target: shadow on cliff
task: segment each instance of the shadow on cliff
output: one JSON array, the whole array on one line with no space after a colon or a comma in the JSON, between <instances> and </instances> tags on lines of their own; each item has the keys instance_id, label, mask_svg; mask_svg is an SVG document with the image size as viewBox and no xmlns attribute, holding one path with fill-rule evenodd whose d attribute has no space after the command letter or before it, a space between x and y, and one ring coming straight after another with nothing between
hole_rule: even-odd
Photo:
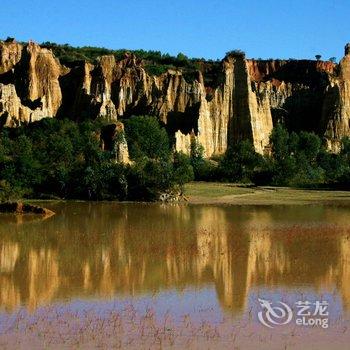
<instances>
[{"instance_id":1,"label":"shadow on cliff","mask_svg":"<svg viewBox=\"0 0 350 350\"><path fill-rule=\"evenodd\" d=\"M289 131L294 131L296 132L305 131L321 133L320 119L322 115L325 96L324 90L314 89L306 89L295 91L292 96L288 97L281 108L271 110L274 125L280 122L284 123Z\"/></svg>"},{"instance_id":2,"label":"shadow on cliff","mask_svg":"<svg viewBox=\"0 0 350 350\"><path fill-rule=\"evenodd\" d=\"M57 113L57 117L62 119L67 118L76 121L80 121L88 119L95 119L98 115L102 103L93 100L92 96L87 94L87 90L83 88L84 66L79 66L74 68L67 74L59 77L59 82L62 94L62 102Z\"/></svg>"},{"instance_id":3,"label":"shadow on cliff","mask_svg":"<svg viewBox=\"0 0 350 350\"><path fill-rule=\"evenodd\" d=\"M5 85L9 85L11 84L15 86L16 93L20 99L22 105L34 110L37 108L41 108L42 106L41 97L35 100L31 100L27 97L28 93L26 85L25 87L20 84L27 82L26 73L23 67L21 67L21 64L17 64L14 69L8 71L0 75L0 83ZM21 78L18 76L21 75Z\"/></svg>"},{"instance_id":4,"label":"shadow on cliff","mask_svg":"<svg viewBox=\"0 0 350 350\"><path fill-rule=\"evenodd\" d=\"M120 117L124 119L128 119L132 116L149 115L154 115L155 113L155 109L151 106L153 105L149 104L146 96L142 96L137 102L136 104L131 104L126 106L126 108L124 112ZM114 96L118 96L118 94L119 90L115 90L120 88L119 87L117 81L116 83L112 83L112 93L113 91L111 98L116 107L118 107L119 103L119 98Z\"/></svg>"},{"instance_id":5,"label":"shadow on cliff","mask_svg":"<svg viewBox=\"0 0 350 350\"><path fill-rule=\"evenodd\" d=\"M198 124L200 104L199 102L191 106L187 106L184 112L174 111L169 112L167 116L167 123L166 128L169 135L173 137L176 131L180 130L184 134L190 134L193 130L195 134L198 134Z\"/></svg>"},{"instance_id":6,"label":"shadow on cliff","mask_svg":"<svg viewBox=\"0 0 350 350\"><path fill-rule=\"evenodd\" d=\"M266 76L264 80L269 80L273 78L282 81L301 84L309 86L311 88L325 88L329 83L329 76L327 72L319 69L316 61L308 60L291 60L282 65L278 70L267 76Z\"/></svg>"},{"instance_id":7,"label":"shadow on cliff","mask_svg":"<svg viewBox=\"0 0 350 350\"><path fill-rule=\"evenodd\" d=\"M269 80L273 78L287 83L291 83L296 87L293 91L292 95L286 98L285 102L281 107L271 110L274 126L279 122L284 123L289 131L303 131L314 132L322 136L326 132L328 120L335 118L337 106L340 97L340 93L337 86L331 87L330 82L330 73L319 67L320 63L318 61L306 60L292 60L283 65L276 71L264 79ZM333 74L337 75L339 73L335 70Z\"/></svg>"}]
</instances>

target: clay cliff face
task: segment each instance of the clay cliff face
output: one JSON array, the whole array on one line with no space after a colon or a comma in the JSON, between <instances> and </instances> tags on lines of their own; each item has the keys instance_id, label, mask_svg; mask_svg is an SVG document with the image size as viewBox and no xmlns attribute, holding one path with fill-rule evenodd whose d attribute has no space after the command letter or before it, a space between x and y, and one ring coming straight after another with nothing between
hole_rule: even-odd
<instances>
[{"instance_id":1,"label":"clay cliff face","mask_svg":"<svg viewBox=\"0 0 350 350\"><path fill-rule=\"evenodd\" d=\"M39 120L45 117L55 117L62 102L62 94L59 82L59 77L67 71L53 55L51 51L44 49L33 43L30 43L25 47L15 43L0 43L0 55L1 59L0 72L0 123L9 126L15 126L25 122L30 122Z\"/></svg>"},{"instance_id":2,"label":"clay cliff face","mask_svg":"<svg viewBox=\"0 0 350 350\"><path fill-rule=\"evenodd\" d=\"M147 114L155 115L165 124L174 141L175 148L189 154L191 137L195 137L203 146L207 157L224 152L230 144L242 139L250 139L258 152L263 153L268 144L270 132L276 123L282 122L291 130L303 130L314 131L324 138L330 149L337 151L341 137L350 135L349 125L350 117L350 47L346 47L345 56L339 65L329 62L301 60L274 60L264 61L248 60L242 55L229 55L222 61L219 73L223 77L220 83L210 86L205 83L205 73L198 72L197 80L188 83L179 70L170 70L159 76L149 75L144 68L143 63L132 54L117 62L113 56L103 56L94 64L78 62L69 68L61 64L50 51L33 43L23 46L14 42L0 42L0 126L14 126L39 120L45 117L64 117L78 121L90 118L104 117L113 124L121 117L126 118L132 115ZM121 160L127 155L120 154Z\"/></svg>"},{"instance_id":3,"label":"clay cliff face","mask_svg":"<svg viewBox=\"0 0 350 350\"><path fill-rule=\"evenodd\" d=\"M339 150L339 141L341 137L350 135L350 45L348 44L345 48L345 57L340 61L339 68L339 75L335 78L331 79L330 84L327 88L326 102L324 106L323 117L323 121L325 125L325 135L328 145L328 147L335 151Z\"/></svg>"}]
</instances>

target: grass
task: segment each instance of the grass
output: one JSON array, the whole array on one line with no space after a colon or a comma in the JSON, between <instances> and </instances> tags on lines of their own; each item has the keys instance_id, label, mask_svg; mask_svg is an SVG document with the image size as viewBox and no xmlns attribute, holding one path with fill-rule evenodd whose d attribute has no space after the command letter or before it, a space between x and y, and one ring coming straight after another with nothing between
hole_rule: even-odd
<instances>
[{"instance_id":1,"label":"grass","mask_svg":"<svg viewBox=\"0 0 350 350\"><path fill-rule=\"evenodd\" d=\"M233 195L239 195L253 193L255 191L247 187L243 187L236 184L223 183L205 182L192 182L185 185L185 195L192 197L198 197L217 198L222 196Z\"/></svg>"},{"instance_id":2,"label":"grass","mask_svg":"<svg viewBox=\"0 0 350 350\"><path fill-rule=\"evenodd\" d=\"M314 203L335 204L350 205L350 191L335 191L325 190L303 189L284 187L249 187L244 185L223 183L199 182L192 182L185 185L185 194L188 198L190 203L194 203L209 204L213 203L218 204L257 205L298 204L310 204Z\"/></svg>"}]
</instances>

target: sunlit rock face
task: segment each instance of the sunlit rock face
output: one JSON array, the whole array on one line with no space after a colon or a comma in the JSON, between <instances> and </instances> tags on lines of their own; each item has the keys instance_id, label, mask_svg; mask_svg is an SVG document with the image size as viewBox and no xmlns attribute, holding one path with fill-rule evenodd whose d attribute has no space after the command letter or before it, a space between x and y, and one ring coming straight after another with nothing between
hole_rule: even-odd
<instances>
[{"instance_id":1,"label":"sunlit rock face","mask_svg":"<svg viewBox=\"0 0 350 350\"><path fill-rule=\"evenodd\" d=\"M15 42L0 42L0 126L16 126L49 117L68 118L78 121L100 117L114 123L121 117L126 119L132 115L156 115L167 127L177 150L189 152L191 139L195 138L203 145L205 156L224 153L228 146L246 138L251 141L258 152L263 153L266 149L273 126L280 122L290 130L301 130L314 131L323 138L331 150L338 151L341 137L350 135L349 125L350 115L350 45L345 47L345 56L338 65L331 62L304 60L248 60L242 54L226 56L220 64L206 63L215 79L215 83L209 83L207 70L199 71L192 80L186 80L180 70L170 70L159 76L150 75L144 68L144 63L131 53L118 62L113 55L101 56L95 63L77 62L68 67L61 64L49 50L31 42L24 46Z\"/></svg>"},{"instance_id":2,"label":"sunlit rock face","mask_svg":"<svg viewBox=\"0 0 350 350\"><path fill-rule=\"evenodd\" d=\"M13 42L9 43L1 43L0 60L0 74L2 74L6 73L12 69L21 59L23 47L20 44Z\"/></svg>"},{"instance_id":3,"label":"sunlit rock face","mask_svg":"<svg viewBox=\"0 0 350 350\"><path fill-rule=\"evenodd\" d=\"M347 44L345 48L345 56L340 62L338 67L339 73L337 77L332 77L330 86L327 87L328 91L327 99L324 110L323 120L325 121L326 129L325 134L329 148L335 151L338 151L340 146L339 142L341 138L350 135L350 44Z\"/></svg>"},{"instance_id":4,"label":"sunlit rock face","mask_svg":"<svg viewBox=\"0 0 350 350\"><path fill-rule=\"evenodd\" d=\"M59 78L66 70L53 55L51 51L43 48L33 43L24 46L14 43L6 43L0 42L0 55L1 59L0 72L0 117L2 125L11 126L16 126L22 123L32 122L47 117L56 116L58 110L62 103L62 94L59 82Z\"/></svg>"},{"instance_id":5,"label":"sunlit rock face","mask_svg":"<svg viewBox=\"0 0 350 350\"><path fill-rule=\"evenodd\" d=\"M122 163L126 164L130 163L128 149L124 131L124 125L119 121L112 124L107 125L102 128L100 137L102 149L110 151L114 154L115 160L118 163Z\"/></svg>"}]
</instances>

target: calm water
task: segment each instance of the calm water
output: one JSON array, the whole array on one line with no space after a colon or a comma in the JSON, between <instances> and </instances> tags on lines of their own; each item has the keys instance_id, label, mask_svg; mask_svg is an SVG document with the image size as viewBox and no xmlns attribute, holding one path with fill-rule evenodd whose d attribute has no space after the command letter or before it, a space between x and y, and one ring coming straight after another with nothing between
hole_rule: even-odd
<instances>
[{"instance_id":1,"label":"calm water","mask_svg":"<svg viewBox=\"0 0 350 350\"><path fill-rule=\"evenodd\" d=\"M0 216L0 333L5 332L11 320L21 312L28 316L56 310L74 311L78 317L88 311L101 314L116 310L122 311L131 306L137 311L147 313L151 308L159 319L170 315L176 324L186 315L194 322L208 321L215 325L224 319L241 320L249 315L255 323L259 297L293 303L298 300L327 300L329 304L330 320L347 319L350 306L350 207L333 206L274 206L268 207L240 206L201 206L70 202L45 204L57 215L44 220L31 216Z\"/></svg>"}]
</instances>

